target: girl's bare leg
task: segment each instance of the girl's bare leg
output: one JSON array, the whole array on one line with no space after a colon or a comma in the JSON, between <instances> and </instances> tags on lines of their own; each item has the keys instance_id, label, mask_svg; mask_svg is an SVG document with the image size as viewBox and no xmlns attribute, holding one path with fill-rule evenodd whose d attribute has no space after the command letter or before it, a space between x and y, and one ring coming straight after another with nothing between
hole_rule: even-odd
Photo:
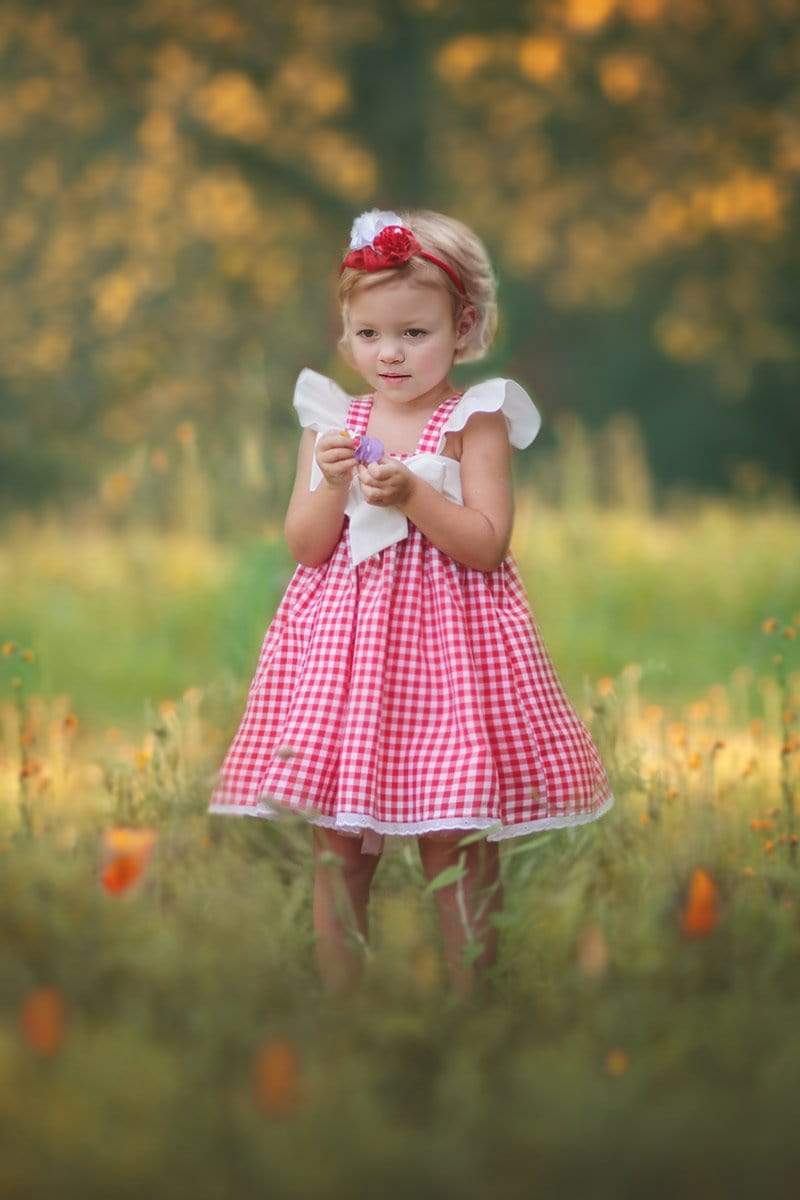
<instances>
[{"instance_id":1,"label":"girl's bare leg","mask_svg":"<svg viewBox=\"0 0 800 1200\"><path fill-rule=\"evenodd\" d=\"M498 929L488 918L503 907L503 895L500 873L499 846L483 838L458 850L457 841L469 831L465 830L446 834L422 835L417 839L424 873L429 882L447 868L457 864L463 854L465 873L461 879L434 892L443 936L445 956L451 981L456 991L462 994L470 993L485 969L496 962ZM483 943L483 950L469 967L463 965L462 952L470 940Z\"/></svg>"},{"instance_id":2,"label":"girl's bare leg","mask_svg":"<svg viewBox=\"0 0 800 1200\"><path fill-rule=\"evenodd\" d=\"M367 908L371 883L381 855L363 854L361 838L349 836L325 827L313 826L315 874L314 880L313 919L316 938L315 951L319 971L325 989L332 993L349 992L359 979L363 968L363 952L359 947L355 929L368 941L368 919ZM324 851L331 851L338 857L338 864L320 860Z\"/></svg>"}]
</instances>

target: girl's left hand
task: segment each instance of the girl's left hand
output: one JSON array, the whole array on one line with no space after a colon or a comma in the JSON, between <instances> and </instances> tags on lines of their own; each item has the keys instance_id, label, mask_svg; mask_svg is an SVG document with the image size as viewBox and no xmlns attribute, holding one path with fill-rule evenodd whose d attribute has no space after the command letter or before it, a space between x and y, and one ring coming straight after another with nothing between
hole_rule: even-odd
<instances>
[{"instance_id":1,"label":"girl's left hand","mask_svg":"<svg viewBox=\"0 0 800 1200\"><path fill-rule=\"evenodd\" d=\"M415 478L414 474L398 460L385 455L379 461L367 464L359 463L357 468L364 495L368 503L383 506L401 506L409 501Z\"/></svg>"}]
</instances>

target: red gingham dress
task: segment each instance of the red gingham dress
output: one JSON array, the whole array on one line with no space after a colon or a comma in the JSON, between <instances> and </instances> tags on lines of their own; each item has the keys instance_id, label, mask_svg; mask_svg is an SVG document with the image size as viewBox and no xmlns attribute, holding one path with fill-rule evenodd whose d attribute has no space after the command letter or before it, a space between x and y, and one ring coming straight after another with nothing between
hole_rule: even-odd
<instances>
[{"instance_id":1,"label":"red gingham dress","mask_svg":"<svg viewBox=\"0 0 800 1200\"><path fill-rule=\"evenodd\" d=\"M345 516L341 537L329 559L316 567L298 564L267 630L241 721L219 771L208 812L274 818L286 809L302 812L308 821L362 838L362 852L381 853L384 835L416 836L434 831L487 828L490 841L596 820L614 804L606 772L590 735L565 695L531 613L515 560L510 552L495 571L484 572L464 566L437 548L409 519L408 536L352 566L348 541L349 518ZM416 451L438 453L441 431L462 392L441 402L423 430ZM345 423L352 432L366 433L373 396L352 398Z\"/></svg>"}]
</instances>

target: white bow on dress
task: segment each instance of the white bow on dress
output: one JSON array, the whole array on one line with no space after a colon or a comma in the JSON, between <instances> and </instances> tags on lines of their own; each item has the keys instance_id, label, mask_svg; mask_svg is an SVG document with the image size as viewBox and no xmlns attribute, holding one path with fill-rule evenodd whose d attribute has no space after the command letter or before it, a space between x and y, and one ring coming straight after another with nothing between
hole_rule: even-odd
<instances>
[{"instance_id":1,"label":"white bow on dress","mask_svg":"<svg viewBox=\"0 0 800 1200\"><path fill-rule=\"evenodd\" d=\"M533 441L541 425L541 416L527 392L512 380L497 378L476 384L466 389L442 428L441 434L462 430L472 412L503 410L509 429L509 439L516 448L523 449ZM350 549L353 568L372 555L405 538L408 533L408 519L397 506L375 506L366 501L359 476L354 474L344 511L350 518ZM334 428L344 427L352 398L333 380L305 367L298 377L293 402L302 424L317 429L316 445L323 434ZM419 452L402 460L405 466L447 498L458 504L463 504L460 463L451 457L430 452ZM324 478L314 455L312 462L309 490L314 491Z\"/></svg>"}]
</instances>

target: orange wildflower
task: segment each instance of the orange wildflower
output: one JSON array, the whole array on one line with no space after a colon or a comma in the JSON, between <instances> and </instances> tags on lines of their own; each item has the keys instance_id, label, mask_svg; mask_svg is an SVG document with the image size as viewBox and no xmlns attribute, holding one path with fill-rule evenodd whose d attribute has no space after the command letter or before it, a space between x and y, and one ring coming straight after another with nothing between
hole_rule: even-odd
<instances>
[{"instance_id":1,"label":"orange wildflower","mask_svg":"<svg viewBox=\"0 0 800 1200\"><path fill-rule=\"evenodd\" d=\"M194 424L188 420L184 420L177 425L174 431L177 441L184 446L194 444L196 439L196 434Z\"/></svg>"},{"instance_id":2,"label":"orange wildflower","mask_svg":"<svg viewBox=\"0 0 800 1200\"><path fill-rule=\"evenodd\" d=\"M22 1003L20 1014L20 1025L24 1038L32 1048L43 1054L52 1054L58 1049L64 1037L65 1019L65 1008L62 995L58 988L51 986L43 986L30 991Z\"/></svg>"},{"instance_id":3,"label":"orange wildflower","mask_svg":"<svg viewBox=\"0 0 800 1200\"><path fill-rule=\"evenodd\" d=\"M269 1040L258 1050L255 1063L255 1094L258 1105L272 1115L288 1115L302 1099L299 1057L294 1044L288 1039L275 1037Z\"/></svg>"},{"instance_id":4,"label":"orange wildflower","mask_svg":"<svg viewBox=\"0 0 800 1200\"><path fill-rule=\"evenodd\" d=\"M116 853L132 853L142 855L150 852L157 838L157 831L151 828L133 828L118 826L104 832L104 844L107 849Z\"/></svg>"},{"instance_id":5,"label":"orange wildflower","mask_svg":"<svg viewBox=\"0 0 800 1200\"><path fill-rule=\"evenodd\" d=\"M125 891L140 878L149 859L157 836L156 831L152 829L133 829L121 827L116 827L107 831L104 836L104 846L108 859L101 873L101 880L105 890L115 895Z\"/></svg>"},{"instance_id":6,"label":"orange wildflower","mask_svg":"<svg viewBox=\"0 0 800 1200\"><path fill-rule=\"evenodd\" d=\"M690 937L706 937L715 927L719 918L717 905L718 891L716 883L708 872L701 868L695 868L692 874L686 903L681 917L681 927L684 934Z\"/></svg>"},{"instance_id":7,"label":"orange wildflower","mask_svg":"<svg viewBox=\"0 0 800 1200\"><path fill-rule=\"evenodd\" d=\"M589 924L582 931L579 937L577 951L577 962L582 972L589 977L598 977L604 974L607 968L609 959L609 949L604 933L600 926L595 924Z\"/></svg>"},{"instance_id":8,"label":"orange wildflower","mask_svg":"<svg viewBox=\"0 0 800 1200\"><path fill-rule=\"evenodd\" d=\"M141 859L128 855L121 855L114 859L103 868L101 877L104 888L113 895L124 891L134 883L142 874L144 865Z\"/></svg>"},{"instance_id":9,"label":"orange wildflower","mask_svg":"<svg viewBox=\"0 0 800 1200\"><path fill-rule=\"evenodd\" d=\"M629 1056L625 1051L619 1048L611 1048L606 1055L605 1066L606 1071L609 1075L616 1076L624 1074L629 1065Z\"/></svg>"}]
</instances>

